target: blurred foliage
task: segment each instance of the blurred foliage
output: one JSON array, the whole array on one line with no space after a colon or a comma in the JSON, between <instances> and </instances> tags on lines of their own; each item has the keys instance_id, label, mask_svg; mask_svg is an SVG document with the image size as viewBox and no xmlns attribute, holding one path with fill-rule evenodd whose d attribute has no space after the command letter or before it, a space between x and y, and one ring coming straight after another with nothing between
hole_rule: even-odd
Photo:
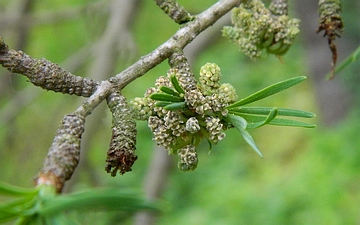
<instances>
[{"instance_id":1,"label":"blurred foliage","mask_svg":"<svg viewBox=\"0 0 360 225\"><path fill-rule=\"evenodd\" d=\"M93 189L76 193L57 195L54 187L45 184L32 188L26 189L0 182L0 196L12 196L8 200L0 203L0 223L15 220L17 225L28 225L32 224L36 225L59 224L77 224L76 220L67 214L70 212L82 211L83 214L92 211L103 211L107 212L111 211L132 213L142 210L150 210L156 213L166 210L169 207L165 204L160 202L146 200L142 197L138 197L138 193L114 188Z\"/></svg>"},{"instance_id":2,"label":"blurred foliage","mask_svg":"<svg viewBox=\"0 0 360 225\"><path fill-rule=\"evenodd\" d=\"M360 199L359 178L360 152L358 151L359 141L356 137L360 125L352 123L360 112L356 111L344 123L336 128L327 130L320 128L310 131L306 134L287 134L287 138L298 140L290 146L278 146L278 149L267 153L264 160L254 158L246 151L236 151L236 135L230 137L235 139L230 146L217 146L222 148L213 151L209 156L201 155L201 165L195 172L185 174L177 173L172 176L172 182L166 194L170 201L176 203L173 213L162 218L160 224L168 224L169 220L174 224L180 224L185 218L188 224L346 224L357 224L359 220L358 212L359 208L358 203ZM226 151L233 148L235 151Z\"/></svg>"},{"instance_id":3,"label":"blurred foliage","mask_svg":"<svg viewBox=\"0 0 360 225\"><path fill-rule=\"evenodd\" d=\"M257 130L252 133L264 155L264 159L260 159L240 138L235 130L227 131L227 140L214 146L210 154L205 144L199 154L199 165L196 171L187 173L177 170L171 172L168 187L164 192L164 199L172 204L174 210L159 217L159 224L343 224L359 224L360 179L358 175L360 171L359 131L360 127L358 120L359 110L355 109L351 114L335 127L327 128L320 124L315 130L268 126ZM13 81L10 93L0 99L0 112L19 91L29 88L40 95L18 113L13 121L0 121L0 180L24 187L31 187L33 178L40 169L56 130L58 124L63 115L74 110L79 102L79 98L40 90L32 86L22 76L9 74L1 68L0 76L11 76ZM203 51L192 67L197 74L200 66L208 62L217 63L221 68L224 82L228 82L237 88L239 97L245 96L269 84L292 77L308 75L304 55L304 48L301 42L295 40L295 44L284 57L284 64L275 57L269 56L266 60L250 61L223 37ZM33 26L24 52L38 58L44 57L61 65L64 60L86 45L91 45L101 33L106 22L107 9L99 7L97 10L79 14L75 17L58 23ZM134 164L132 172L120 177L113 178L104 172L105 159L111 133L111 117L109 112L102 122L88 157L91 169L87 168L76 170L75 174L78 179L73 181L72 190L82 190L94 185L91 181L91 176L95 175L100 179L96 185L140 190L148 166L154 144L151 138L151 134L145 122L138 122L138 130L137 153L140 159ZM137 56L132 61L149 52L168 39L179 28L151 1L142 1L133 29L134 38L138 49ZM294 88L292 94L280 94L263 102L264 106L276 105L282 107L302 109L316 112L315 91L310 80ZM128 86L124 90L124 95L130 98L142 95L148 86L160 75L165 75L169 65L165 62ZM111 224L111 220L131 224L127 214L95 213L90 215L73 215L88 224ZM82 0L67 1L35 1L34 14L44 12L77 7L90 2ZM343 15L347 33L359 36L356 7L351 11L350 4L360 4L355 1L344 2L344 9L350 9ZM335 79L345 80L353 89L358 88L358 70L356 65L352 65ZM184 0L178 1L193 13L201 12L216 1L201 0L196 2ZM15 45L12 34L1 31L5 41L12 47ZM73 72L78 75L87 76L89 63ZM127 66L119 63L117 72ZM105 8L109 1L104 1Z\"/></svg>"}]
</instances>

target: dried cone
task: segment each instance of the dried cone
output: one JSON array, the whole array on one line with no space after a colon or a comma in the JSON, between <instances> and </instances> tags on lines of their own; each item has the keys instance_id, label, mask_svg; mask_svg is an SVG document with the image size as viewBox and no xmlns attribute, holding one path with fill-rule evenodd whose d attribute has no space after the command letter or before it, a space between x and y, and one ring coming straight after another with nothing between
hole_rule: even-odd
<instances>
[{"instance_id":1,"label":"dried cone","mask_svg":"<svg viewBox=\"0 0 360 225\"><path fill-rule=\"evenodd\" d=\"M318 33L324 30L324 37L327 36L329 46L332 53L332 75L330 79L335 75L335 70L337 59L338 54L337 49L335 42L336 37L340 37L343 30L343 24L341 14L341 2L338 0L319 0L319 12L320 16L319 25L317 32Z\"/></svg>"},{"instance_id":2,"label":"dried cone","mask_svg":"<svg viewBox=\"0 0 360 225\"><path fill-rule=\"evenodd\" d=\"M107 164L105 169L109 173L111 173L111 176L116 176L118 170L120 174L130 171L133 164L136 161L137 157L135 154L136 146L136 124L131 111L126 102L126 98L122 96L120 92L114 92L109 95L107 99L107 103L112 113L113 118L112 125L112 136L109 149L107 153L107 158L106 160Z\"/></svg>"},{"instance_id":3,"label":"dried cone","mask_svg":"<svg viewBox=\"0 0 360 225\"><path fill-rule=\"evenodd\" d=\"M56 188L57 192L61 192L63 186L66 180L69 180L78 164L80 157L80 150L81 136L84 130L84 119L81 115L73 114L65 115L58 129L55 137L45 160L43 169L40 172L36 180L37 185L44 184L52 185Z\"/></svg>"},{"instance_id":4,"label":"dried cone","mask_svg":"<svg viewBox=\"0 0 360 225\"><path fill-rule=\"evenodd\" d=\"M60 66L45 59L35 59L21 51L10 50L1 37L0 38L0 63L3 67L8 69L10 72L24 75L29 78L30 82L37 86L39 86L44 89L67 94L88 97L95 91L99 83L89 78L85 78L71 74L71 73L61 68Z\"/></svg>"}]
</instances>

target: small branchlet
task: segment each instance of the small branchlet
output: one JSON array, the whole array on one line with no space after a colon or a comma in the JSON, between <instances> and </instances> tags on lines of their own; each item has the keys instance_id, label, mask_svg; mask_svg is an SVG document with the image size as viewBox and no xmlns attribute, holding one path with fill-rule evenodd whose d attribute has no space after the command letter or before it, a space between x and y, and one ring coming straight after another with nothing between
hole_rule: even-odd
<instances>
[{"instance_id":1,"label":"small branchlet","mask_svg":"<svg viewBox=\"0 0 360 225\"><path fill-rule=\"evenodd\" d=\"M295 38L299 32L299 19L290 19L287 14L287 2L283 0L274 0L268 10L261 1L253 0L241 4L238 8L234 8L232 12L232 20L233 26L227 26L223 28L223 36L229 38L233 43L237 45L242 52L249 57L254 60L261 57L263 50L270 54L275 54L277 57L285 54L293 43Z\"/></svg>"},{"instance_id":2,"label":"small branchlet","mask_svg":"<svg viewBox=\"0 0 360 225\"><path fill-rule=\"evenodd\" d=\"M177 23L180 24L186 23L192 20L193 18L183 7L179 5L177 1L173 0L155 0L156 4L173 20Z\"/></svg>"},{"instance_id":3,"label":"small branchlet","mask_svg":"<svg viewBox=\"0 0 360 225\"><path fill-rule=\"evenodd\" d=\"M80 157L80 148L81 136L84 131L84 124L85 120L83 116L74 113L65 115L60 124L55 137L46 157L43 168L38 175L36 179L37 185L48 184L56 188L57 192L61 192L62 189L66 180L69 180L78 164Z\"/></svg>"},{"instance_id":4,"label":"small branchlet","mask_svg":"<svg viewBox=\"0 0 360 225\"><path fill-rule=\"evenodd\" d=\"M108 96L107 101L108 107L110 108L112 115L112 135L106 161L107 163L105 170L113 176L116 176L118 170L120 174L130 171L133 164L136 161L137 157L135 154L136 146L136 123L133 117L133 114L131 110L127 105L125 97L121 95L121 93L117 91L114 91Z\"/></svg>"},{"instance_id":5,"label":"small branchlet","mask_svg":"<svg viewBox=\"0 0 360 225\"><path fill-rule=\"evenodd\" d=\"M196 89L197 82L194 74L191 70L190 65L189 65L187 60L182 51L178 51L174 52L169 58L169 64L171 68L168 72L168 78L175 76L177 80L178 80L181 87L182 88L183 88L185 92L188 91ZM177 90L180 91L181 93L181 90Z\"/></svg>"},{"instance_id":6,"label":"small branchlet","mask_svg":"<svg viewBox=\"0 0 360 225\"><path fill-rule=\"evenodd\" d=\"M337 48L334 42L336 37L340 37L343 30L343 24L341 16L341 2L338 0L319 0L319 15L320 17L319 22L319 26L316 32L318 33L324 30L324 37L327 36L329 46L332 53L332 75L330 79L334 76L337 59Z\"/></svg>"},{"instance_id":7,"label":"small branchlet","mask_svg":"<svg viewBox=\"0 0 360 225\"><path fill-rule=\"evenodd\" d=\"M8 47L0 36L0 63L3 67L8 69L10 72L24 75L29 78L29 81L35 85L47 90L49 90L66 94L88 97L95 91L99 83L89 78L85 78L78 76L72 74L63 69L58 65L51 62L45 59L35 59L21 51L16 51L8 48Z\"/></svg>"}]
</instances>

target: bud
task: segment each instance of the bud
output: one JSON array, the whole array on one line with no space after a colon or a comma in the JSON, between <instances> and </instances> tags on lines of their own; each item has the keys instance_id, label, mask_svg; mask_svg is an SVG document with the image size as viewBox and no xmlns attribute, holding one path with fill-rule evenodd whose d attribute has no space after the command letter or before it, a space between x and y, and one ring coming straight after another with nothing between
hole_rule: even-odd
<instances>
[{"instance_id":1,"label":"bud","mask_svg":"<svg viewBox=\"0 0 360 225\"><path fill-rule=\"evenodd\" d=\"M198 162L198 159L197 154L195 148L195 146L191 145L186 145L186 146L178 150L178 155L179 159L178 164L179 169L183 170L184 171L195 170L197 166Z\"/></svg>"},{"instance_id":2,"label":"bud","mask_svg":"<svg viewBox=\"0 0 360 225\"><path fill-rule=\"evenodd\" d=\"M199 131L200 130L200 126L198 120L194 117L192 117L188 119L186 123L186 130L190 132L191 133L195 133Z\"/></svg>"},{"instance_id":3,"label":"bud","mask_svg":"<svg viewBox=\"0 0 360 225\"><path fill-rule=\"evenodd\" d=\"M202 86L205 89L210 89L217 88L220 86L220 82L221 74L220 68L217 64L213 63L207 63L201 67L200 70L200 76L199 81Z\"/></svg>"},{"instance_id":4,"label":"bud","mask_svg":"<svg viewBox=\"0 0 360 225\"><path fill-rule=\"evenodd\" d=\"M209 140L216 144L218 141L222 140L226 136L224 132L222 132L223 125L221 122L219 118L215 117L205 117L206 127L209 133Z\"/></svg>"}]
</instances>

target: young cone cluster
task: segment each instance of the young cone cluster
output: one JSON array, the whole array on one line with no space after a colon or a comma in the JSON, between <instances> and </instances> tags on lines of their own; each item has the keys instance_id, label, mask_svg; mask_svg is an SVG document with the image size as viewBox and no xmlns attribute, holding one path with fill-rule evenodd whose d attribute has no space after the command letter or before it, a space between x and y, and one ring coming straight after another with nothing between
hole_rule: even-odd
<instances>
[{"instance_id":1,"label":"young cone cluster","mask_svg":"<svg viewBox=\"0 0 360 225\"><path fill-rule=\"evenodd\" d=\"M252 59L260 58L264 49L268 54L274 54L278 56L285 54L293 43L295 38L299 32L299 19L290 19L287 14L287 2L283 0L274 0L268 10L260 0L250 0L241 4L238 8L234 8L232 12L232 20L233 26L227 26L223 28L223 35L228 38L239 47L242 52Z\"/></svg>"},{"instance_id":2,"label":"young cone cluster","mask_svg":"<svg viewBox=\"0 0 360 225\"><path fill-rule=\"evenodd\" d=\"M234 102L237 98L234 87L229 84L220 84L221 70L215 63L208 63L201 67L199 81L197 82L185 58L182 54L174 54L170 59L170 64L174 66L169 71L166 77L162 76L157 79L154 87L148 89L143 98L136 98L130 102L130 106L135 110L137 119L148 121L148 125L154 136L153 139L171 153L179 155L179 168L185 171L192 170L196 168L198 162L196 148L203 139L207 139L209 143L216 144L225 137L224 131L226 127L221 119L228 114L224 107Z\"/></svg>"},{"instance_id":3,"label":"young cone cluster","mask_svg":"<svg viewBox=\"0 0 360 225\"><path fill-rule=\"evenodd\" d=\"M171 154L178 154L178 167L185 171L194 170L197 166L198 160L196 148L202 140L206 139L210 145L217 143L225 138L224 130L231 128L236 128L247 143L261 156L262 155L255 142L247 130L257 128L267 124L282 126L304 127L310 128L316 125L281 117L313 118L315 114L301 110L272 107L246 107L245 105L255 102L285 90L303 81L307 77L295 77L273 84L244 98L237 100L236 90L232 85L220 82L221 74L219 66L214 63L207 63L201 67L198 82L192 73L184 55L180 53L174 53L169 60L170 68L166 76L161 76L155 80L155 86L148 89L145 93L143 98L136 98L130 101L130 106L133 110L136 119L148 121L148 125L153 134L153 138L158 145L162 146Z\"/></svg>"}]
</instances>

